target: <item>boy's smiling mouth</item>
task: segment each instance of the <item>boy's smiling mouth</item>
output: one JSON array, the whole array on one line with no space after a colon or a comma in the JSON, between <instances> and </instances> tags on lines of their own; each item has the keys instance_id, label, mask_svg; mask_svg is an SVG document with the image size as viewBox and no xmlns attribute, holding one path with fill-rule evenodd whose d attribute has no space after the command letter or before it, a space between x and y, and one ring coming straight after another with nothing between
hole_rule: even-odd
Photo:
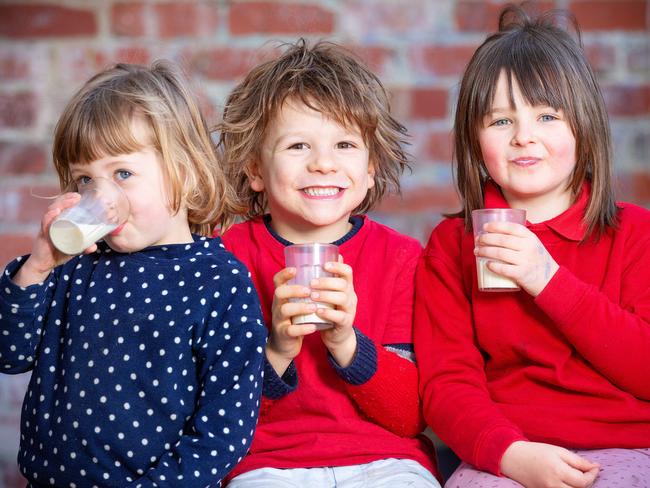
<instances>
[{"instance_id":1,"label":"boy's smiling mouth","mask_svg":"<svg viewBox=\"0 0 650 488\"><path fill-rule=\"evenodd\" d=\"M320 198L325 197L331 197L337 195L344 190L339 187L330 186L328 187L308 187L301 189L305 194L310 197Z\"/></svg>"}]
</instances>

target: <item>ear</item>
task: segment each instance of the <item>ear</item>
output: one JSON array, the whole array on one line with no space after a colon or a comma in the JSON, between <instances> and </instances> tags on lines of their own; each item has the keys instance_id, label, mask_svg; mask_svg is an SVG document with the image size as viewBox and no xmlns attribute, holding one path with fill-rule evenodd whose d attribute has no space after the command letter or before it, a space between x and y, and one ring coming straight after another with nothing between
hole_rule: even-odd
<instances>
[{"instance_id":1,"label":"ear","mask_svg":"<svg viewBox=\"0 0 650 488\"><path fill-rule=\"evenodd\" d=\"M260 161L254 161L246 165L245 172L249 180L250 184L252 190L256 192L261 192L265 190L264 181L260 172Z\"/></svg>"},{"instance_id":2,"label":"ear","mask_svg":"<svg viewBox=\"0 0 650 488\"><path fill-rule=\"evenodd\" d=\"M373 188L375 184L375 175L376 173L374 160L370 159L368 165L368 189Z\"/></svg>"}]
</instances>

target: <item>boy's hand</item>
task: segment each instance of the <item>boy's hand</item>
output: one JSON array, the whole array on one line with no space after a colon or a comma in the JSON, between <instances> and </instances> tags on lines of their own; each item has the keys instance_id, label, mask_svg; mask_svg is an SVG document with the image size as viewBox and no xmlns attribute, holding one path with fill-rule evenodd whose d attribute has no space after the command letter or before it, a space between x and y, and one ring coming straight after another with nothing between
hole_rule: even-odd
<instances>
[{"instance_id":1,"label":"boy's hand","mask_svg":"<svg viewBox=\"0 0 650 488\"><path fill-rule=\"evenodd\" d=\"M502 457L500 467L504 475L518 482L527 488L552 488L556 487L569 488L588 488L593 484L598 474L600 466L566 449L549 444L521 441L517 441L510 445Z\"/></svg>"},{"instance_id":2,"label":"boy's hand","mask_svg":"<svg viewBox=\"0 0 650 488\"><path fill-rule=\"evenodd\" d=\"M498 274L512 279L527 292L535 298L543 290L559 268L559 266L545 248L536 235L529 230L524 225L508 222L490 222L484 226L485 233L481 234L476 240L475 254L480 257L497 260L502 262L488 262L488 268Z\"/></svg>"},{"instance_id":3,"label":"boy's hand","mask_svg":"<svg viewBox=\"0 0 650 488\"><path fill-rule=\"evenodd\" d=\"M291 267L280 270L274 277L275 291L272 306L272 322L270 335L266 348L266 356L278 375L282 376L291 362L300 352L304 336L317 330L314 324L291 324L291 317L313 313L316 309L316 305L312 303L298 303L290 302L289 298L307 298L310 294L310 288L299 285L291 285L287 282L296 276L296 269Z\"/></svg>"},{"instance_id":4,"label":"boy's hand","mask_svg":"<svg viewBox=\"0 0 650 488\"><path fill-rule=\"evenodd\" d=\"M356 315L357 297L354 289L352 268L348 265L343 263L342 256L339 256L339 262L330 262L325 264L325 270L336 276L330 277L323 277L313 280L311 284L312 292L310 296L311 300L327 303L333 305L335 309L323 308L318 308L317 313L320 317L333 323L334 327L320 331L323 342L338 364L342 367L346 367L351 363L357 348L356 336L353 329L354 320Z\"/></svg>"},{"instance_id":5,"label":"boy's hand","mask_svg":"<svg viewBox=\"0 0 650 488\"><path fill-rule=\"evenodd\" d=\"M40 228L33 245L32 251L29 257L13 278L13 280L17 285L25 287L45 280L53 268L68 261L71 257L62 253L55 248L49 237L49 228L54 219L65 209L73 206L79 202L81 196L77 193L65 193L56 199L48 208L42 219ZM83 252L87 253L96 251L96 243Z\"/></svg>"}]
</instances>

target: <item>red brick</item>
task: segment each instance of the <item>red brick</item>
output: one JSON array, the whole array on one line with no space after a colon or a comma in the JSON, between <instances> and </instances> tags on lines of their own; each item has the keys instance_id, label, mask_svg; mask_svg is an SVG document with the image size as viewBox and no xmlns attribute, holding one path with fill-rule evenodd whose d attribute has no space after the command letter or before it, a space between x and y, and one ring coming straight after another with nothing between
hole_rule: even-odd
<instances>
[{"instance_id":1,"label":"red brick","mask_svg":"<svg viewBox=\"0 0 650 488\"><path fill-rule=\"evenodd\" d=\"M429 119L442 118L447 115L448 99L448 91L445 89L431 88L415 88L411 90L410 111L411 117L416 120L423 119Z\"/></svg>"},{"instance_id":2,"label":"red brick","mask_svg":"<svg viewBox=\"0 0 650 488\"><path fill-rule=\"evenodd\" d=\"M640 46L635 46L627 51L627 61L628 69L633 72L639 72L644 74L647 76L650 71L650 42Z\"/></svg>"},{"instance_id":3,"label":"red brick","mask_svg":"<svg viewBox=\"0 0 650 488\"><path fill-rule=\"evenodd\" d=\"M451 131L446 131L434 132L429 135L426 154L431 160L441 162L451 162L453 154L453 136Z\"/></svg>"},{"instance_id":4,"label":"red brick","mask_svg":"<svg viewBox=\"0 0 650 488\"><path fill-rule=\"evenodd\" d=\"M147 48L141 47L125 47L119 48L115 51L115 62L120 62L136 64L141 64L148 65L151 61L151 54Z\"/></svg>"},{"instance_id":5,"label":"red brick","mask_svg":"<svg viewBox=\"0 0 650 488\"><path fill-rule=\"evenodd\" d=\"M214 33L218 27L219 18L216 4L210 4L195 2L190 3L168 3L156 4L154 7L155 17L157 21L157 28L158 36L162 38L167 38L189 36L209 35Z\"/></svg>"},{"instance_id":6,"label":"red brick","mask_svg":"<svg viewBox=\"0 0 650 488\"><path fill-rule=\"evenodd\" d=\"M52 197L59 195L59 190L58 186L48 185L36 185L32 186L17 186L9 188L4 188L0 200L0 215L3 215L3 223L23 224L27 223L36 224L40 223L41 219L47 208L52 202Z\"/></svg>"},{"instance_id":7,"label":"red brick","mask_svg":"<svg viewBox=\"0 0 650 488\"><path fill-rule=\"evenodd\" d=\"M263 60L271 58L273 52L257 49L249 49L227 48L226 47L194 51L187 51L183 56L187 63L190 74L196 74L210 79L231 81L244 75L254 66Z\"/></svg>"},{"instance_id":8,"label":"red brick","mask_svg":"<svg viewBox=\"0 0 650 488\"><path fill-rule=\"evenodd\" d=\"M596 73L605 73L613 69L614 69L616 58L615 49L612 45L596 44L595 44L585 46L585 52L589 62Z\"/></svg>"},{"instance_id":9,"label":"red brick","mask_svg":"<svg viewBox=\"0 0 650 488\"><path fill-rule=\"evenodd\" d=\"M223 100L212 100L204 90L196 87L192 89L195 96L201 112L206 120L208 127L212 127L218 122L219 114L217 107L221 107L223 103Z\"/></svg>"},{"instance_id":10,"label":"red brick","mask_svg":"<svg viewBox=\"0 0 650 488\"><path fill-rule=\"evenodd\" d=\"M35 122L37 114L36 111L36 97L34 93L30 92L4 93L0 92L0 128L23 128L32 126Z\"/></svg>"},{"instance_id":11,"label":"red brick","mask_svg":"<svg viewBox=\"0 0 650 488\"><path fill-rule=\"evenodd\" d=\"M346 45L346 47L359 57L369 68L381 78L382 73L385 73L387 65L395 58L397 57L397 53L395 49L384 46L377 46L356 44L354 45Z\"/></svg>"},{"instance_id":12,"label":"red brick","mask_svg":"<svg viewBox=\"0 0 650 488\"><path fill-rule=\"evenodd\" d=\"M498 29L499 14L505 5L503 1L486 0L459 0L456 4L454 15L458 29L462 31L492 32ZM537 11L542 11L550 9L554 7L554 2L546 1L548 2L540 2L535 4Z\"/></svg>"},{"instance_id":13,"label":"red brick","mask_svg":"<svg viewBox=\"0 0 650 488\"><path fill-rule=\"evenodd\" d=\"M143 3L117 3L112 6L111 13L111 29L112 33L118 36L133 37L140 37L146 35L146 24L145 17L151 13Z\"/></svg>"},{"instance_id":14,"label":"red brick","mask_svg":"<svg viewBox=\"0 0 650 488\"><path fill-rule=\"evenodd\" d=\"M0 234L0 241L2 242L2 246L0 246L0 269L3 269L11 261L17 257L27 254L31 252L35 235L23 234ZM16 487L24 485L24 479L21 485L15 484ZM5 486L14 486L13 484Z\"/></svg>"},{"instance_id":15,"label":"red brick","mask_svg":"<svg viewBox=\"0 0 650 488\"><path fill-rule=\"evenodd\" d=\"M408 88L401 86L397 87L391 86L386 86L389 97L390 107L392 116L405 124L410 115L410 93Z\"/></svg>"},{"instance_id":16,"label":"red brick","mask_svg":"<svg viewBox=\"0 0 650 488\"><path fill-rule=\"evenodd\" d=\"M97 24L95 14L92 10L72 8L54 5L38 4L23 5L17 3L0 5L0 36L15 38L48 37L74 37L95 35L97 31Z\"/></svg>"},{"instance_id":17,"label":"red brick","mask_svg":"<svg viewBox=\"0 0 650 488\"><path fill-rule=\"evenodd\" d=\"M434 187L421 187L411 188L407 191L403 191L401 197L396 195L392 195L385 197L375 211L404 215L423 212L428 212L433 210L438 211L448 212L456 210L460 207L459 200L453 187L449 186L438 186Z\"/></svg>"},{"instance_id":18,"label":"red brick","mask_svg":"<svg viewBox=\"0 0 650 488\"><path fill-rule=\"evenodd\" d=\"M423 74L441 76L458 76L462 74L468 62L476 49L477 45L454 45L450 46L442 45L433 46L420 46L413 49L410 56L414 71L419 74Z\"/></svg>"},{"instance_id":19,"label":"red brick","mask_svg":"<svg viewBox=\"0 0 650 488\"><path fill-rule=\"evenodd\" d=\"M109 65L114 61L113 56L107 52L90 47L78 46L74 49L68 49L55 59L59 63L54 68L58 73L63 84L72 86L73 87L65 86L71 95L72 90L79 87L92 76Z\"/></svg>"},{"instance_id":20,"label":"red brick","mask_svg":"<svg viewBox=\"0 0 650 488\"><path fill-rule=\"evenodd\" d=\"M650 114L650 86L646 85L638 86L628 86L616 85L603 87L603 94L606 104L608 112L611 116L641 116Z\"/></svg>"},{"instance_id":21,"label":"red brick","mask_svg":"<svg viewBox=\"0 0 650 488\"><path fill-rule=\"evenodd\" d=\"M231 3L229 17L230 32L235 35L263 34L303 34L307 33L332 34L334 27L334 14L318 5L314 5L268 1L266 2L259 2Z\"/></svg>"},{"instance_id":22,"label":"red brick","mask_svg":"<svg viewBox=\"0 0 650 488\"><path fill-rule=\"evenodd\" d=\"M47 165L48 157L46 149L42 145L7 142L0 142L0 175L17 175L38 174L44 172Z\"/></svg>"},{"instance_id":23,"label":"red brick","mask_svg":"<svg viewBox=\"0 0 650 488\"><path fill-rule=\"evenodd\" d=\"M650 206L650 173L647 171L642 171L638 170L624 175L619 175L618 180L618 187L624 196L625 197L620 199L626 201L639 205L646 206Z\"/></svg>"},{"instance_id":24,"label":"red brick","mask_svg":"<svg viewBox=\"0 0 650 488\"><path fill-rule=\"evenodd\" d=\"M28 79L31 71L30 62L26 57L24 52L13 50L9 50L4 48L0 50L0 77L3 81L16 80L24 80Z\"/></svg>"},{"instance_id":25,"label":"red brick","mask_svg":"<svg viewBox=\"0 0 650 488\"><path fill-rule=\"evenodd\" d=\"M408 2L372 0L346 0L340 11L345 12L353 12L354 15L342 14L340 20L344 32L352 34L356 38L364 39L398 35L405 36L421 35L432 31L435 27L435 21L434 16L437 9L433 8L431 0L408 0Z\"/></svg>"},{"instance_id":26,"label":"red brick","mask_svg":"<svg viewBox=\"0 0 650 488\"><path fill-rule=\"evenodd\" d=\"M614 0L610 1L602 0L580 0L570 2L569 9L575 14L581 29L585 31L592 30L624 30L628 31L637 30L644 30L648 28L648 2L645 0Z\"/></svg>"}]
</instances>

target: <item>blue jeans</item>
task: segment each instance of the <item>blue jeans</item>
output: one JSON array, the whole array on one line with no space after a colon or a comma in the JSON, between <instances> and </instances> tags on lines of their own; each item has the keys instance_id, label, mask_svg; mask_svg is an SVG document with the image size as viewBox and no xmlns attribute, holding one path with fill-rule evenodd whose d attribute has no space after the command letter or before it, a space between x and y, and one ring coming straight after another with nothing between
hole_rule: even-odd
<instances>
[{"instance_id":1,"label":"blue jeans","mask_svg":"<svg viewBox=\"0 0 650 488\"><path fill-rule=\"evenodd\" d=\"M353 488L393 488L400 487L423 488L440 488L440 485L431 472L415 461L411 460L390 458L365 464L337 467L280 469L272 468L262 468L244 473L236 477L228 484L227 488Z\"/></svg>"}]
</instances>

